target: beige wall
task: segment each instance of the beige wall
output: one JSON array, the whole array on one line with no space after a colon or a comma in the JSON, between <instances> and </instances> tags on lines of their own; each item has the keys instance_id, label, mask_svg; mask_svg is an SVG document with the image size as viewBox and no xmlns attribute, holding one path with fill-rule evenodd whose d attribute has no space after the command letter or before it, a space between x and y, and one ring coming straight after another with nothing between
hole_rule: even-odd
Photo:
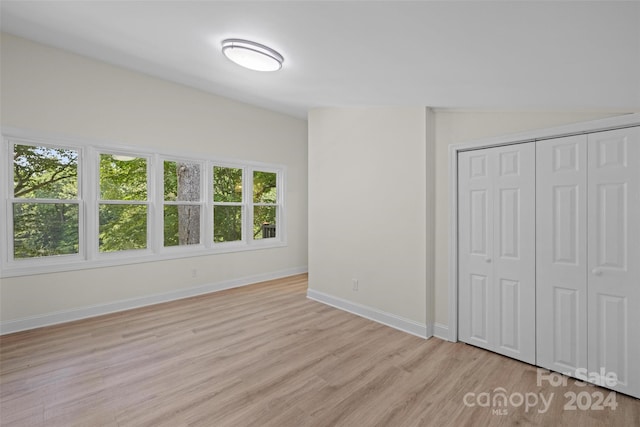
<instances>
[{"instance_id":1,"label":"beige wall","mask_svg":"<svg viewBox=\"0 0 640 427\"><path fill-rule=\"evenodd\" d=\"M181 290L200 285L228 281L307 267L307 129L305 121L233 101L59 50L3 34L1 40L1 125L127 145L200 153L210 156L284 164L288 175L286 200L288 247L69 272L2 279L0 283L1 321L7 321ZM192 269L198 269L198 278L191 278Z\"/></svg>"},{"instance_id":2,"label":"beige wall","mask_svg":"<svg viewBox=\"0 0 640 427\"><path fill-rule=\"evenodd\" d=\"M320 108L309 112L309 289L336 297L425 325L427 320L429 273L425 264L432 255L427 239L427 172L427 112L425 108ZM353 278L359 279L359 291L352 290Z\"/></svg>"},{"instance_id":3,"label":"beige wall","mask_svg":"<svg viewBox=\"0 0 640 427\"><path fill-rule=\"evenodd\" d=\"M561 112L513 112L493 113L449 111L437 111L435 115L436 141L436 181L435 272L435 324L448 325L448 312L449 236L448 232L451 218L449 210L450 197L449 190L449 170L448 147L452 144L467 142L487 137L500 136L523 131L541 129L566 124L582 122L617 115L622 113L592 112L579 112L575 113Z\"/></svg>"},{"instance_id":4,"label":"beige wall","mask_svg":"<svg viewBox=\"0 0 640 427\"><path fill-rule=\"evenodd\" d=\"M622 114L618 112L471 112L439 110L435 114L435 227L431 231L422 221L428 211L429 185L420 184L427 180L430 162L426 161L424 108L324 108L311 111L309 115L309 253L310 289L318 291L418 322L428 322L432 310L428 302L429 274L418 266L429 267L430 243L422 238L433 230L434 300L435 324L446 327L448 323L449 225L449 145L490 137L592 120ZM360 280L360 291L352 291L352 277Z\"/></svg>"}]
</instances>

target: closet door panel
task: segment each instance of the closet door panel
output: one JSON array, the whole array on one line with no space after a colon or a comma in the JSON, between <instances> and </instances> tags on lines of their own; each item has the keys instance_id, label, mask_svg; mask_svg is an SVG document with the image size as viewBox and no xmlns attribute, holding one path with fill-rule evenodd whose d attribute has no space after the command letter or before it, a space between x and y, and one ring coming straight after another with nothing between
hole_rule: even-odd
<instances>
[{"instance_id":1,"label":"closet door panel","mask_svg":"<svg viewBox=\"0 0 640 427\"><path fill-rule=\"evenodd\" d=\"M535 147L533 143L515 145L460 153L458 158L459 182L459 325L459 340L531 363L535 363L535 198Z\"/></svg>"},{"instance_id":2,"label":"closet door panel","mask_svg":"<svg viewBox=\"0 0 640 427\"><path fill-rule=\"evenodd\" d=\"M588 242L589 358L589 372L615 373L619 382L613 389L640 397L640 275L640 127L589 134L588 139L589 172L588 181L589 190L588 211L589 236Z\"/></svg>"},{"instance_id":3,"label":"closet door panel","mask_svg":"<svg viewBox=\"0 0 640 427\"><path fill-rule=\"evenodd\" d=\"M491 260L493 243L492 198L490 168L494 167L494 160L486 149L476 151L460 153L458 160L459 180L459 209L462 213L459 222L459 267L460 271L459 282L459 311L460 315L459 330L460 340L483 348L494 350L491 343L494 339L490 327L492 323L491 314L494 310L491 292L491 284L493 280Z\"/></svg>"},{"instance_id":4,"label":"closet door panel","mask_svg":"<svg viewBox=\"0 0 640 427\"><path fill-rule=\"evenodd\" d=\"M494 313L496 329L496 352L530 363L535 363L535 143L526 143L502 147L494 149L497 160L494 182L494 236L494 298L498 305Z\"/></svg>"},{"instance_id":5,"label":"closet door panel","mask_svg":"<svg viewBox=\"0 0 640 427\"><path fill-rule=\"evenodd\" d=\"M587 150L587 136L581 135L536 143L536 248L537 349L537 365L556 371L575 373L576 368L587 368Z\"/></svg>"}]
</instances>

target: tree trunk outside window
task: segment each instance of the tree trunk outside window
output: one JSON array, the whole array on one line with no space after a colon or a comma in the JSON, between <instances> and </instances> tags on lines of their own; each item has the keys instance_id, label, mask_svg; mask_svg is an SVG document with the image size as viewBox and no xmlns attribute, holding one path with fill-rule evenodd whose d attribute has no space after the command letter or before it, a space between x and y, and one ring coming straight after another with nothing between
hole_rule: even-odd
<instances>
[{"instance_id":1,"label":"tree trunk outside window","mask_svg":"<svg viewBox=\"0 0 640 427\"><path fill-rule=\"evenodd\" d=\"M200 243L200 210L198 206L178 205L178 231L179 245L197 244ZM199 165L193 164L177 163L178 189L177 201L191 201L196 202L200 200L200 170Z\"/></svg>"}]
</instances>

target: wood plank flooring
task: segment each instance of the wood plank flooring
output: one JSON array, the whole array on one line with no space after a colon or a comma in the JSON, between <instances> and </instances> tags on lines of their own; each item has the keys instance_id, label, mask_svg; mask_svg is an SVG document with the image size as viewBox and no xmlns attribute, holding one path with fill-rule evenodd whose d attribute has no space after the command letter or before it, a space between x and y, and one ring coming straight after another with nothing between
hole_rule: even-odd
<instances>
[{"instance_id":1,"label":"wood plank flooring","mask_svg":"<svg viewBox=\"0 0 640 427\"><path fill-rule=\"evenodd\" d=\"M538 368L460 343L451 343L435 338L425 340L306 299L307 277L302 275L100 317L0 337L0 422L2 426L298 426L440 426L491 425L640 426L640 400L615 393L616 409L610 407L567 410L565 393L583 393L582 407L599 392L608 395L609 391L591 386L578 386L569 378L566 386L553 387L547 380L537 385ZM519 397L533 400L532 394L552 400L546 412L542 402L527 409ZM499 392L501 387L508 399L506 405L482 406Z\"/></svg>"}]
</instances>

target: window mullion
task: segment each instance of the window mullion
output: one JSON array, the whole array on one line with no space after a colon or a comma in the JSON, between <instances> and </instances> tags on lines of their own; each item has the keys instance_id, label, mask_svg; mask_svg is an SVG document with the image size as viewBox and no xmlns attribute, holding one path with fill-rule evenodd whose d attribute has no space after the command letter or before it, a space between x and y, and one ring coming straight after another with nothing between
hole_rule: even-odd
<instances>
[{"instance_id":1,"label":"window mullion","mask_svg":"<svg viewBox=\"0 0 640 427\"><path fill-rule=\"evenodd\" d=\"M286 241L286 214L284 206L284 195L286 191L285 184L286 182L285 171L278 171L277 176L277 195L276 200L277 204L276 211L276 237L282 242Z\"/></svg>"},{"instance_id":2,"label":"window mullion","mask_svg":"<svg viewBox=\"0 0 640 427\"><path fill-rule=\"evenodd\" d=\"M86 215L84 203L84 194L83 194L85 186L83 180L84 170L85 152L84 148L79 148L77 155L77 172L76 179L78 210L78 254L82 259L86 259L86 236L85 217Z\"/></svg>"},{"instance_id":3,"label":"window mullion","mask_svg":"<svg viewBox=\"0 0 640 427\"><path fill-rule=\"evenodd\" d=\"M0 238L5 246L3 251L4 255L0 261L0 267L4 267L8 263L13 260L13 204L7 201L3 196L2 209L5 213L5 218L8 218L0 226Z\"/></svg>"},{"instance_id":4,"label":"window mullion","mask_svg":"<svg viewBox=\"0 0 640 427\"><path fill-rule=\"evenodd\" d=\"M148 182L153 186L148 189L148 199L152 213L150 211L150 223L149 228L151 235L147 237L153 240L149 247L155 253L160 253L164 247L164 161L159 154L155 154L152 158L151 170L149 171Z\"/></svg>"},{"instance_id":5,"label":"window mullion","mask_svg":"<svg viewBox=\"0 0 640 427\"><path fill-rule=\"evenodd\" d=\"M246 219L244 228L245 236L245 242L250 245L253 241L253 193L253 177L254 169L250 166L245 168L244 178L245 182L243 188L243 198L245 206Z\"/></svg>"},{"instance_id":6,"label":"window mullion","mask_svg":"<svg viewBox=\"0 0 640 427\"><path fill-rule=\"evenodd\" d=\"M148 200L99 200L99 204L104 205L140 205L151 206L151 202Z\"/></svg>"},{"instance_id":7,"label":"window mullion","mask_svg":"<svg viewBox=\"0 0 640 427\"><path fill-rule=\"evenodd\" d=\"M156 248L157 234L154 226L156 222L155 219L156 211L154 203L156 187L155 182L155 162L156 154L147 158L146 170L147 176L146 175L147 190L146 194L147 210L147 223L146 248L154 253L157 252Z\"/></svg>"},{"instance_id":8,"label":"window mullion","mask_svg":"<svg viewBox=\"0 0 640 427\"><path fill-rule=\"evenodd\" d=\"M91 147L84 148L83 165L83 173L81 178L84 184L82 187L83 197L83 209L85 213L84 217L85 221L84 225L85 241L85 259L92 260L96 259L98 247L98 236L99 232L98 223L98 213L99 207L98 203L99 185L99 156L95 149Z\"/></svg>"},{"instance_id":9,"label":"window mullion","mask_svg":"<svg viewBox=\"0 0 640 427\"><path fill-rule=\"evenodd\" d=\"M203 233L201 237L201 243L208 249L213 247L213 198L214 163L210 162L205 162L203 166L204 170L201 174L201 208L203 211L203 215L201 215L201 229Z\"/></svg>"},{"instance_id":10,"label":"window mullion","mask_svg":"<svg viewBox=\"0 0 640 427\"><path fill-rule=\"evenodd\" d=\"M13 143L4 139L0 150L0 159L6 159L7 162L6 167L1 167L4 176L0 176L0 182L5 181L7 185L0 185L0 196L2 200L0 207L0 211L4 211L6 220L0 226L0 234L1 244L6 245L3 251L5 255L0 260L0 267L4 267L9 262L13 259L13 204L8 201L9 193L13 199L13 155L9 154L14 152Z\"/></svg>"},{"instance_id":11,"label":"window mullion","mask_svg":"<svg viewBox=\"0 0 640 427\"><path fill-rule=\"evenodd\" d=\"M214 170L215 164L212 162L205 162L204 169L205 167L205 173L201 174L204 176L204 182L202 188L202 198L205 207L204 212L204 237L203 242L205 247L209 249L213 247L213 188Z\"/></svg>"}]
</instances>

